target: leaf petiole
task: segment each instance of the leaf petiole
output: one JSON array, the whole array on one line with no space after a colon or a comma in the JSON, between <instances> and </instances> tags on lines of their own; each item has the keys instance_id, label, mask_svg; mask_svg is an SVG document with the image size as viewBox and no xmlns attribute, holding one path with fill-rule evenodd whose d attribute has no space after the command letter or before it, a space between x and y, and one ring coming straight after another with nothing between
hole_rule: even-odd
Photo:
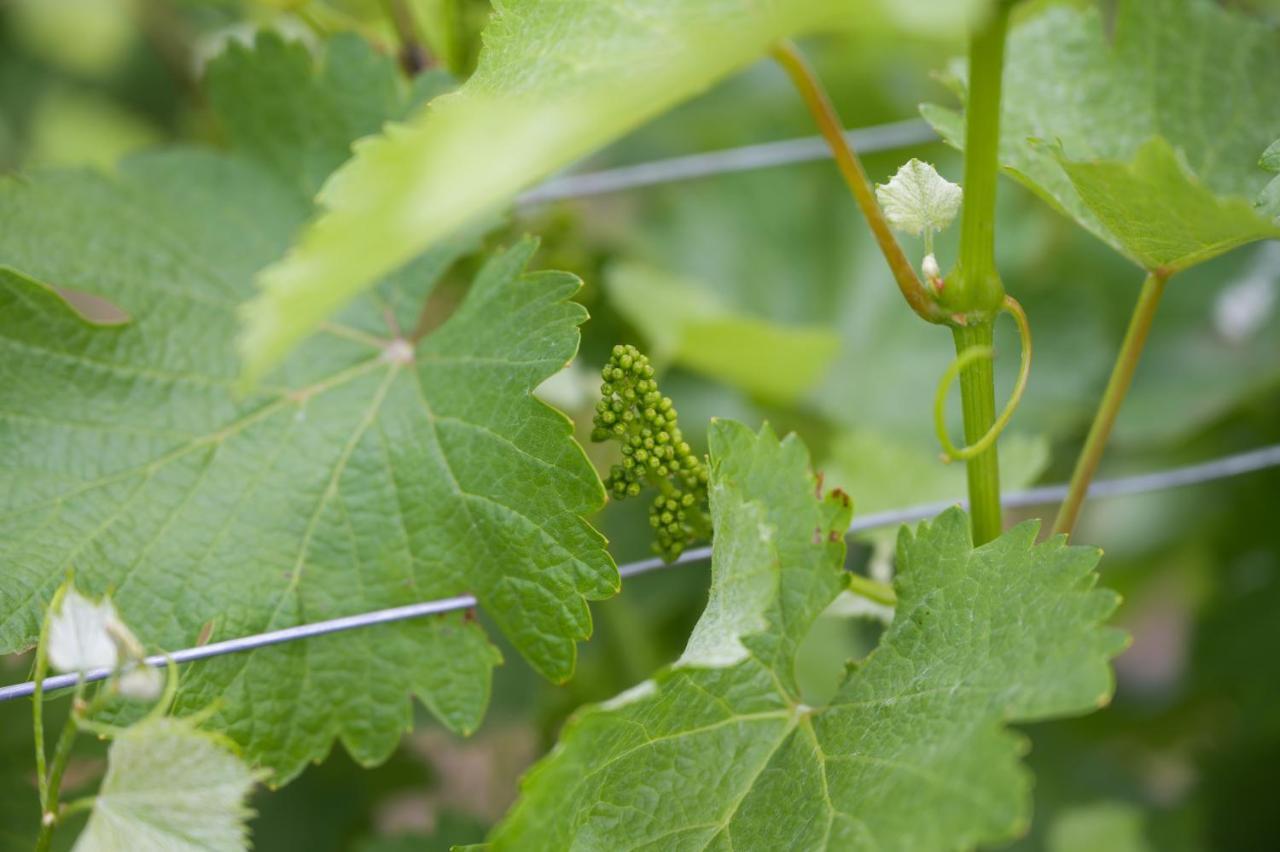
<instances>
[{"instance_id":1,"label":"leaf petiole","mask_svg":"<svg viewBox=\"0 0 1280 852\"><path fill-rule=\"evenodd\" d=\"M1053 534L1070 535L1074 529L1089 487L1104 451L1115 421L1133 377L1166 283L1171 273L1158 270L1148 274L1145 280L1105 391L1070 480L1068 495L1061 505L1052 530Z\"/></svg>"}]
</instances>

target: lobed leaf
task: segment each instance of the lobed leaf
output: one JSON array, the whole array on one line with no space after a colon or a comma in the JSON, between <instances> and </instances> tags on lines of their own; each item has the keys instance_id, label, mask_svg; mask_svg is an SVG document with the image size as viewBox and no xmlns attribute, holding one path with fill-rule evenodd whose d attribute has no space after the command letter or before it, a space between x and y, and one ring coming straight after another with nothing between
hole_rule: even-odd
<instances>
[{"instance_id":1,"label":"lobed leaf","mask_svg":"<svg viewBox=\"0 0 1280 852\"><path fill-rule=\"evenodd\" d=\"M1274 58L1280 46L1280 30L1206 0L1120 0L1111 36L1098 7L1049 4L1013 30L1006 60L1000 158L1006 171L1142 267L1176 272L1251 241L1280 237L1280 226L1254 208L1254 201L1268 179L1257 159L1280 132L1280 118L1274 108L1280 93ZM951 144L963 146L963 119L953 111L927 105L922 112Z\"/></svg>"},{"instance_id":2,"label":"lobed leaf","mask_svg":"<svg viewBox=\"0 0 1280 852\"><path fill-rule=\"evenodd\" d=\"M87 823L74 848L75 852L239 852L248 848L248 820L253 814L245 802L257 779L253 771L228 749L229 744L194 728L189 721L166 718L145 720L123 731L113 742L108 755L108 768Z\"/></svg>"},{"instance_id":3,"label":"lobed leaf","mask_svg":"<svg viewBox=\"0 0 1280 852\"><path fill-rule=\"evenodd\" d=\"M583 520L603 503L603 490L563 416L531 397L531 391L574 356L585 311L568 300L580 285L570 274L523 272L534 246L529 240L491 258L451 317L419 341L399 336L417 320L417 302L471 239L440 246L357 302L252 396L236 396L235 305L251 291L253 273L280 253L311 208L298 172L275 172L270 152L252 148L249 157L196 150L159 151L123 162L116 176L55 172L0 185L0 341L0 646L5 653L32 645L46 602L70 570L86 593L110 593L122 616L150 648L190 646L211 625L214 640L461 593L473 593L532 666L557 681L568 677L591 622L585 599L613 594L619 580L602 538ZM187 672L177 706L180 713L218 707L210 722L242 745L248 758L286 781L340 739L360 763L383 761L412 722L411 694L456 732L474 731L484 713L497 654L475 622L459 614L267 648L202 663ZM95 326L51 289L54 283L111 300L133 319L123 325ZM264 38L255 52L237 51L218 62L293 66L305 49ZM345 64L367 69L373 51L361 44L359 53L329 52L326 79L346 80ZM299 108L279 111L281 123L330 120ZM382 73L394 84L395 66L383 58Z\"/></svg>"},{"instance_id":4,"label":"lobed leaf","mask_svg":"<svg viewBox=\"0 0 1280 852\"><path fill-rule=\"evenodd\" d=\"M712 509L716 525L710 601L681 661L613 701L583 710L568 724L559 744L525 779L520 800L491 838L496 849L959 849L1012 837L1028 820L1030 780L1018 760L1026 745L1005 725L1088 711L1106 703L1113 685L1108 661L1123 645L1121 633L1099 625L1116 607L1116 595L1094 588L1097 549L1066 546L1062 538L1036 545L1036 523L1023 524L986 546L973 548L966 515L955 508L899 538L896 616L877 649L851 672L830 705L818 709L801 704L791 671L796 645L844 583L842 530L848 519L848 503L817 498L806 452L794 436L780 443L767 428L755 436L739 424L719 422L712 428Z\"/></svg>"}]
</instances>

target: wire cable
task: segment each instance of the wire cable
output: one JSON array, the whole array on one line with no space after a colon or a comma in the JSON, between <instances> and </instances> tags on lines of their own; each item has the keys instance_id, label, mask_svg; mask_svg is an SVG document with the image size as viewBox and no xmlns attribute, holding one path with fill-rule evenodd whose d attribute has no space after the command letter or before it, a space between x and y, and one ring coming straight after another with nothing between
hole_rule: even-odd
<instances>
[{"instance_id":1,"label":"wire cable","mask_svg":"<svg viewBox=\"0 0 1280 852\"><path fill-rule=\"evenodd\" d=\"M515 204L521 208L560 200L588 197L673 182L832 158L830 148L819 135L663 159L588 173L570 174L552 178L517 197ZM920 118L849 130L844 133L854 149L863 154L934 142L939 138L927 122Z\"/></svg>"},{"instance_id":2,"label":"wire cable","mask_svg":"<svg viewBox=\"0 0 1280 852\"><path fill-rule=\"evenodd\" d=\"M145 664L164 668L170 659L178 664L366 627L473 608L479 603L473 595L462 595L321 621L212 643L146 658ZM1106 498L1161 491L1235 477L1280 466L1280 443L1204 463L1145 474L1097 481L1089 488L1089 498ZM847 533L853 535L876 529L930 518L952 506L966 504L964 500L934 502L865 515L854 520ZM704 561L711 557L711 547L707 546L687 550L670 564L657 557L621 565L618 572L625 579L667 568ZM1069 488L1065 483L1008 493L1001 502L1006 509L1050 505L1064 500ZM0 702L33 695L34 681L0 687ZM43 687L46 692L75 686L81 675L73 673L46 677ZM83 674L86 683L109 678L113 670L102 667Z\"/></svg>"}]
</instances>

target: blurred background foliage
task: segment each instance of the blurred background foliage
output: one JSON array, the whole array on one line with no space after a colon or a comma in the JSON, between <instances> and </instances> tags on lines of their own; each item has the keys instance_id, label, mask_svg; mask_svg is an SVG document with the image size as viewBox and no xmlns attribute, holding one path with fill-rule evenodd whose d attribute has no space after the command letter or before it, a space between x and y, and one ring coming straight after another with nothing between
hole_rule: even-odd
<instances>
[{"instance_id":1,"label":"blurred background foliage","mask_svg":"<svg viewBox=\"0 0 1280 852\"><path fill-rule=\"evenodd\" d=\"M579 297L591 312L578 361L543 392L574 418L585 445L599 366L614 342L634 342L652 353L687 432L700 447L710 416L768 421L804 436L829 482L845 485L863 513L963 495L963 471L939 463L929 415L934 386L952 353L948 335L915 319L901 301L832 165L825 160L517 209L492 244L528 231L544 238L538 265L575 271L586 283ZM1274 471L1190 489L1113 500L1087 508L1077 539L1104 547L1103 580L1126 596L1119 620L1134 634L1133 647L1119 659L1116 701L1102 714L1029 729L1036 793L1034 827L1015 848L1056 850L1269 849L1280 835L1280 812L1273 806L1280 765L1280 474ZM454 739L425 716L388 764L362 771L340 750L283 790L260 792L253 832L259 850L432 850L477 840L512 800L521 771L548 747L565 718L579 703L611 697L677 656L705 599L706 567L686 567L630 580L622 597L594 606L596 630L569 685L550 686L508 651L485 726L469 740ZM388 53L398 52L396 31L379 0L8 0L0 5L0 166L7 174L48 167L108 168L132 151L166 142L220 142L199 88L201 68L225 43L265 26L312 44L325 32L356 29ZM1262 244L1237 251L1174 279L1104 463L1103 475L1152 470L1280 441L1279 245ZM1007 179L999 196L998 251L1006 286L1025 304L1036 336L1031 387L1001 446L1007 487L1066 479L1143 278L1136 268ZM762 62L581 165L588 170L813 133L810 121L779 69ZM850 127L911 118L922 101L950 102L932 75L962 51L958 43L911 41L883 31L806 45ZM0 704L0 848L27 849L37 820L27 703ZM482 0L410 0L406 6L428 62L462 76L473 66L489 6ZM866 654L879 634L876 614L844 609L822 620L804 647L801 677L816 701L831 692L846 660ZM612 504L597 518L619 563L649 555L643 504ZM872 180L881 181L915 155L958 181L960 156L936 142L865 158ZM869 534L851 550L851 561L881 575L890 570L893 533ZM90 787L103 769L102 750L88 745L72 767L70 787ZM1004 394L1014 372L1017 342L1007 327L997 340ZM4 683L24 679L29 662L0 660ZM955 233L938 242L944 269L955 257ZM1276 4L1232 2L1260 14L1276 14ZM586 445L603 471L612 450Z\"/></svg>"}]
</instances>

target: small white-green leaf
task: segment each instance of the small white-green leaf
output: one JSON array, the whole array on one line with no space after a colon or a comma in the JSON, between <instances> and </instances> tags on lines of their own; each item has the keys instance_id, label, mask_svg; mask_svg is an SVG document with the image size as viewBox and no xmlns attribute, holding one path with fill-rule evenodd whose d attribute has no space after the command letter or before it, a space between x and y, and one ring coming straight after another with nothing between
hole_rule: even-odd
<instances>
[{"instance_id":1,"label":"small white-green leaf","mask_svg":"<svg viewBox=\"0 0 1280 852\"><path fill-rule=\"evenodd\" d=\"M140 701L151 701L157 699L161 694L164 683L164 676L157 668L141 663L136 663L118 676L116 684L119 693L129 699Z\"/></svg>"},{"instance_id":2,"label":"small white-green leaf","mask_svg":"<svg viewBox=\"0 0 1280 852\"><path fill-rule=\"evenodd\" d=\"M898 230L917 236L927 231L936 232L947 228L959 212L962 201L962 190L960 186L943 178L932 165L914 158L902 165L888 183L876 186L876 196L890 224Z\"/></svg>"},{"instance_id":3,"label":"small white-green leaf","mask_svg":"<svg viewBox=\"0 0 1280 852\"><path fill-rule=\"evenodd\" d=\"M116 610L109 597L93 602L79 593L73 586L67 589L61 600L56 602L49 613L48 656L51 667L60 672L78 672L98 668L115 668L119 659L119 651L116 640L112 634L112 627L123 628Z\"/></svg>"},{"instance_id":4,"label":"small white-green leaf","mask_svg":"<svg viewBox=\"0 0 1280 852\"><path fill-rule=\"evenodd\" d=\"M247 822L252 813L245 802L256 780L254 773L218 737L197 730L187 721L169 718L142 721L117 736L108 753L108 769L87 825L75 844L75 852L239 852L248 848Z\"/></svg>"}]
</instances>

